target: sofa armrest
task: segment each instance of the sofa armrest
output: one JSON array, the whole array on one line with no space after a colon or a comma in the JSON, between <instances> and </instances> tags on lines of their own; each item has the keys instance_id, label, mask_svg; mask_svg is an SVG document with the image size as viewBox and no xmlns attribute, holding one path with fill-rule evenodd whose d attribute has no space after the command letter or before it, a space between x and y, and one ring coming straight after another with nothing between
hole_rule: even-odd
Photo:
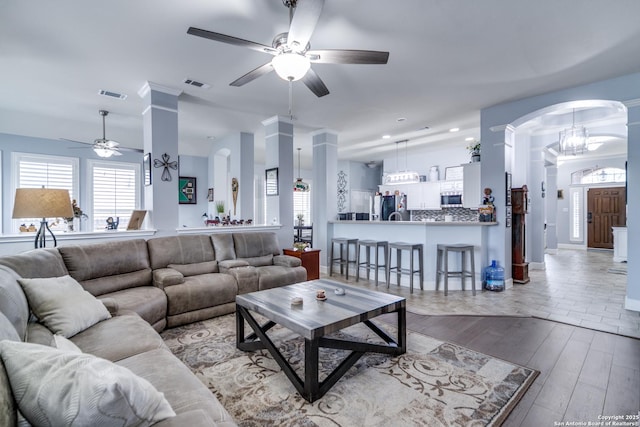
<instances>
[{"instance_id":1,"label":"sofa armrest","mask_svg":"<svg viewBox=\"0 0 640 427\"><path fill-rule=\"evenodd\" d=\"M161 268L153 271L153 285L163 290L166 287L184 283L184 276L179 271L169 268Z\"/></svg>"},{"instance_id":2,"label":"sofa armrest","mask_svg":"<svg viewBox=\"0 0 640 427\"><path fill-rule=\"evenodd\" d=\"M302 265L301 259L293 256L285 255L278 255L273 257L273 264L276 265L286 267L297 267Z\"/></svg>"},{"instance_id":3,"label":"sofa armrest","mask_svg":"<svg viewBox=\"0 0 640 427\"><path fill-rule=\"evenodd\" d=\"M98 298L104 305L112 316L114 316L118 314L119 306L117 302L114 298L106 297L104 298Z\"/></svg>"},{"instance_id":4,"label":"sofa armrest","mask_svg":"<svg viewBox=\"0 0 640 427\"><path fill-rule=\"evenodd\" d=\"M229 273L230 269L240 267L245 267L250 265L247 261L238 259L234 259L236 260L229 260L219 261L218 266L220 273Z\"/></svg>"}]
</instances>

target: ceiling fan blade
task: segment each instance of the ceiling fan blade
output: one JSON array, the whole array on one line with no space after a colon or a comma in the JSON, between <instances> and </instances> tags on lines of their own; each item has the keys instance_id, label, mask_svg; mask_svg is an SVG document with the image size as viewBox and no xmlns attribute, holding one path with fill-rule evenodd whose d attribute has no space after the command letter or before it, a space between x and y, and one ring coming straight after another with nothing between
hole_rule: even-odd
<instances>
[{"instance_id":1,"label":"ceiling fan blade","mask_svg":"<svg viewBox=\"0 0 640 427\"><path fill-rule=\"evenodd\" d=\"M309 69L305 76L301 80L317 97L321 97L329 94L330 93L328 89L324 83L316 73L313 69Z\"/></svg>"},{"instance_id":2,"label":"ceiling fan blade","mask_svg":"<svg viewBox=\"0 0 640 427\"><path fill-rule=\"evenodd\" d=\"M229 85L238 87L250 82L263 75L267 74L273 70L273 65L269 62L261 66L260 66L244 75L231 83Z\"/></svg>"},{"instance_id":3,"label":"ceiling fan blade","mask_svg":"<svg viewBox=\"0 0 640 427\"><path fill-rule=\"evenodd\" d=\"M294 14L292 18L287 39L289 47L296 51L300 52L305 49L314 31L323 8L324 4L324 0L298 0L296 5Z\"/></svg>"},{"instance_id":4,"label":"ceiling fan blade","mask_svg":"<svg viewBox=\"0 0 640 427\"><path fill-rule=\"evenodd\" d=\"M209 31L193 27L190 27L187 32L188 34L237 46L244 47L261 52L275 55L279 52L277 50L269 46L250 41L219 33Z\"/></svg>"},{"instance_id":5,"label":"ceiling fan blade","mask_svg":"<svg viewBox=\"0 0 640 427\"><path fill-rule=\"evenodd\" d=\"M330 49L323 50L311 50L307 52L305 56L309 58L312 63L330 63L353 64L385 64L388 62L389 52L378 51L360 50Z\"/></svg>"},{"instance_id":6,"label":"ceiling fan blade","mask_svg":"<svg viewBox=\"0 0 640 427\"><path fill-rule=\"evenodd\" d=\"M65 138L58 138L61 140L70 142L83 144L91 146L95 144L81 141L73 140ZM74 148L89 148L87 147L71 147Z\"/></svg>"},{"instance_id":7,"label":"ceiling fan blade","mask_svg":"<svg viewBox=\"0 0 640 427\"><path fill-rule=\"evenodd\" d=\"M123 151L132 152L143 153L143 150L141 149L132 148L124 147L119 146L118 148L113 151Z\"/></svg>"}]
</instances>

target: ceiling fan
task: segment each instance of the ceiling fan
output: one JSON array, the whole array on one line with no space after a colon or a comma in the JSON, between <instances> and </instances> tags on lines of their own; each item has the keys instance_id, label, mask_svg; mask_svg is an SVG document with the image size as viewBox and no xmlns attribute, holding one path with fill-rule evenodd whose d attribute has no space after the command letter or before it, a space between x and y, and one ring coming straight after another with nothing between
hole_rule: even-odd
<instances>
[{"instance_id":1,"label":"ceiling fan","mask_svg":"<svg viewBox=\"0 0 640 427\"><path fill-rule=\"evenodd\" d=\"M329 90L314 70L310 67L311 63L368 64L387 64L389 52L362 50L328 49L320 50L311 50L309 42L318 21L324 4L324 0L282 0L284 5L289 8L290 26L289 31L275 36L271 46L265 45L223 34L192 27L187 30L188 34L247 48L275 56L271 61L249 72L231 83L230 86L241 86L275 70L283 80L294 81L302 79L303 83L317 96L321 97L329 94Z\"/></svg>"},{"instance_id":2,"label":"ceiling fan","mask_svg":"<svg viewBox=\"0 0 640 427\"><path fill-rule=\"evenodd\" d=\"M101 138L95 139L93 143L90 143L62 138L59 139L84 144L91 145L94 151L99 157L108 158L114 155L119 156L123 154L120 151L144 152L142 150L130 148L120 147L118 142L106 139L105 124L105 119L109 112L105 110L99 110L99 113L102 117L103 133ZM83 147L70 147L73 148L85 148Z\"/></svg>"}]
</instances>

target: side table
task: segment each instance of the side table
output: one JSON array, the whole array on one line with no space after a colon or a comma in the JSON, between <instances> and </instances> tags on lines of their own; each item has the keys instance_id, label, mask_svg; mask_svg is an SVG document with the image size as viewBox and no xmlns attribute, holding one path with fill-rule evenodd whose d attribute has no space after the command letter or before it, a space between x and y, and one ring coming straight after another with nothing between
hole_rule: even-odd
<instances>
[{"instance_id":1,"label":"side table","mask_svg":"<svg viewBox=\"0 0 640 427\"><path fill-rule=\"evenodd\" d=\"M284 249L282 254L296 257L301 259L302 265L307 271L307 280L315 280L320 279L320 271L319 267L320 253L320 249L312 249L305 251L298 251L291 249Z\"/></svg>"}]
</instances>

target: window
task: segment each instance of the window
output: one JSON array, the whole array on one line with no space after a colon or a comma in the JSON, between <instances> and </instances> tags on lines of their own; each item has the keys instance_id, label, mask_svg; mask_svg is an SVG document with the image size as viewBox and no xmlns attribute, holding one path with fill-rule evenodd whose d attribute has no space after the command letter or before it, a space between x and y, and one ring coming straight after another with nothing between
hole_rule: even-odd
<instances>
[{"instance_id":1,"label":"window","mask_svg":"<svg viewBox=\"0 0 640 427\"><path fill-rule=\"evenodd\" d=\"M626 173L624 169L608 167L602 168L596 167L575 172L571 174L571 180L572 184L588 184L611 183L624 183L626 180Z\"/></svg>"},{"instance_id":2,"label":"window","mask_svg":"<svg viewBox=\"0 0 640 427\"><path fill-rule=\"evenodd\" d=\"M570 241L577 242L583 242L583 187L578 187L576 188L570 188L570 236Z\"/></svg>"},{"instance_id":3,"label":"window","mask_svg":"<svg viewBox=\"0 0 640 427\"><path fill-rule=\"evenodd\" d=\"M100 231L106 228L108 218L112 217L114 221L119 221L119 228L125 228L133 211L139 208L140 202L139 190L140 186L140 165L128 163L89 161L90 187L89 195L92 199L89 204L92 208L91 222L93 231Z\"/></svg>"},{"instance_id":4,"label":"window","mask_svg":"<svg viewBox=\"0 0 640 427\"><path fill-rule=\"evenodd\" d=\"M303 220L304 224L308 226L312 225L311 209L310 207L311 191L306 192L294 191L293 196L294 225L298 225L300 216Z\"/></svg>"},{"instance_id":5,"label":"window","mask_svg":"<svg viewBox=\"0 0 640 427\"><path fill-rule=\"evenodd\" d=\"M70 196L72 200L78 197L78 159L58 156L21 153L16 152L12 154L12 164L16 166L14 170L13 183L13 195L16 188L56 188L69 190ZM41 218L25 218L12 221L12 229L9 233L17 232L21 224L29 225L30 223L37 224L41 221ZM55 221L50 222L49 226L55 226ZM13 209L13 198L11 204L11 212Z\"/></svg>"}]
</instances>

